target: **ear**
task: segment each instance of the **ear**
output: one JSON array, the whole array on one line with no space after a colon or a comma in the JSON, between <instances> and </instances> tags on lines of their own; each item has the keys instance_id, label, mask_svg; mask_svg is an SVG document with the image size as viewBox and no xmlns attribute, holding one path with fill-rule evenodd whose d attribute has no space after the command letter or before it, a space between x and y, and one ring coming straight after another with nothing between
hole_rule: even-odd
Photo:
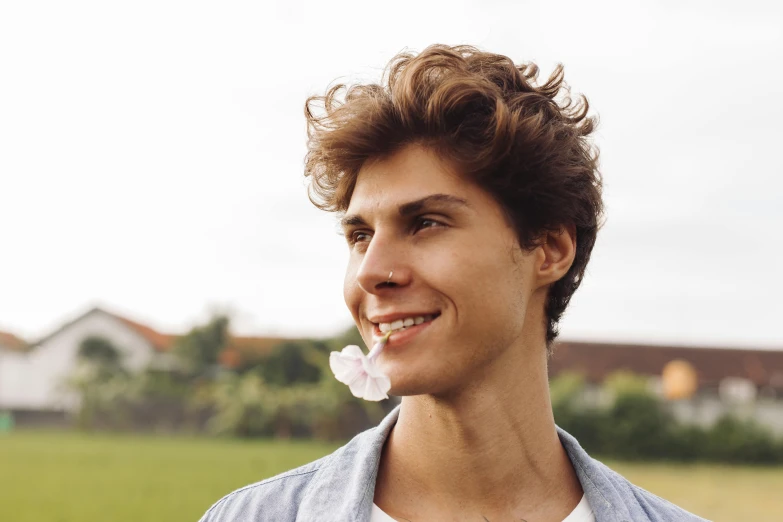
<instances>
[{"instance_id":1,"label":"ear","mask_svg":"<svg viewBox=\"0 0 783 522\"><path fill-rule=\"evenodd\" d=\"M573 263L576 251L576 232L574 224L561 227L558 231L545 233L538 248L537 257L537 278L539 287L547 286L561 279L568 271Z\"/></svg>"}]
</instances>

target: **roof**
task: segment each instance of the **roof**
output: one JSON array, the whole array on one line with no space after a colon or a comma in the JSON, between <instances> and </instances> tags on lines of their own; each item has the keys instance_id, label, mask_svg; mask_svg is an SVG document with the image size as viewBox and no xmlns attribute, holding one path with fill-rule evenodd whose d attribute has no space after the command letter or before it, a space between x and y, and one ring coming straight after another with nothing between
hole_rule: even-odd
<instances>
[{"instance_id":1,"label":"roof","mask_svg":"<svg viewBox=\"0 0 783 522\"><path fill-rule=\"evenodd\" d=\"M8 349L14 351L23 351L27 349L28 343L16 336L8 332L0 331L0 348Z\"/></svg>"},{"instance_id":2,"label":"roof","mask_svg":"<svg viewBox=\"0 0 783 522\"><path fill-rule=\"evenodd\" d=\"M560 342L555 345L549 364L549 373L552 377L564 371L574 371L584 374L589 381L599 382L614 371L625 370L642 375L661 375L664 365L673 360L684 360L690 363L697 372L699 388L716 386L727 377L738 377L750 380L759 387L770 387L783 390L783 350L730 349L726 348L659 346L651 345L573 342Z\"/></svg>"},{"instance_id":3,"label":"roof","mask_svg":"<svg viewBox=\"0 0 783 522\"><path fill-rule=\"evenodd\" d=\"M177 336L168 334L164 334L157 331L150 327L115 314L110 314L128 326L141 336L158 352L165 352L171 349Z\"/></svg>"},{"instance_id":4,"label":"roof","mask_svg":"<svg viewBox=\"0 0 783 522\"><path fill-rule=\"evenodd\" d=\"M274 347L293 339L274 337L261 337L231 336L220 357L221 364L228 367L237 367L243 362L260 358L271 352ZM179 335L161 333L150 327L118 315L111 314L145 338L158 352L166 352L172 349Z\"/></svg>"},{"instance_id":5,"label":"roof","mask_svg":"<svg viewBox=\"0 0 783 522\"><path fill-rule=\"evenodd\" d=\"M58 328L32 344L29 348L34 348L85 318L93 314L98 313L104 314L114 318L132 329L149 343L157 351L168 351L171 347L176 336L161 333L150 327L105 310L99 307L94 307L75 318L63 324Z\"/></svg>"},{"instance_id":6,"label":"roof","mask_svg":"<svg viewBox=\"0 0 783 522\"><path fill-rule=\"evenodd\" d=\"M236 368L244 362L257 360L270 353L275 346L295 339L276 337L265 337L231 336L219 359L222 365L231 368ZM144 338L157 352L166 352L171 351L180 335L162 333L146 325L113 313L105 312L122 322Z\"/></svg>"},{"instance_id":7,"label":"roof","mask_svg":"<svg viewBox=\"0 0 783 522\"><path fill-rule=\"evenodd\" d=\"M273 337L252 337L232 336L229 340L228 344L220 355L219 360L220 364L228 368L237 368L244 362L249 362L258 360L271 352L277 346L286 342L296 341L297 339Z\"/></svg>"},{"instance_id":8,"label":"roof","mask_svg":"<svg viewBox=\"0 0 783 522\"><path fill-rule=\"evenodd\" d=\"M236 368L245 362L257 360L271 352L273 348L285 342L295 341L298 339L275 337L265 337L231 336L226 347L220 355L220 361L225 367ZM134 331L148 342L155 351L163 353L171 351L180 335L165 333L160 332L149 326L105 310L99 307L95 307L64 324L59 328L36 342L34 346L36 346L89 315L96 313L101 313L111 316ZM4 334L9 336L26 347L28 345L10 334ZM0 332L0 346L3 346L3 332Z\"/></svg>"}]
</instances>

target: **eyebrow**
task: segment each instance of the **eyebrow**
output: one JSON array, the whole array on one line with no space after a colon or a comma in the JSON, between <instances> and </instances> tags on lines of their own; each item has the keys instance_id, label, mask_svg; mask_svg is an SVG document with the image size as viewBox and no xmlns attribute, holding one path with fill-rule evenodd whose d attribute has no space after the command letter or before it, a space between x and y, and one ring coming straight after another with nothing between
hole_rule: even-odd
<instances>
[{"instance_id":1,"label":"eyebrow","mask_svg":"<svg viewBox=\"0 0 783 522\"><path fill-rule=\"evenodd\" d=\"M468 207L470 206L466 200L452 195L439 193L430 195L423 198L400 205L398 211L401 216L406 217L421 212L426 206L434 203L438 204L456 207L459 206ZM348 215L341 219L340 225L344 228L354 226L367 226L366 221L359 215Z\"/></svg>"},{"instance_id":2,"label":"eyebrow","mask_svg":"<svg viewBox=\"0 0 783 522\"><path fill-rule=\"evenodd\" d=\"M423 208L432 203L446 204L448 206L469 206L466 200L449 194L433 194L417 200L404 204L399 207L399 214L402 216L408 216L420 212Z\"/></svg>"}]
</instances>

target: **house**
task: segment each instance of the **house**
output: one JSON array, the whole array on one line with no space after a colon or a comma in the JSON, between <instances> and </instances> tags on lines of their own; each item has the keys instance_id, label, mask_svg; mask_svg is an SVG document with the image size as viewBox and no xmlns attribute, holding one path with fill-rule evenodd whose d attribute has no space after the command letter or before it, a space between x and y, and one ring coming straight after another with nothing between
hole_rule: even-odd
<instances>
[{"instance_id":1,"label":"house","mask_svg":"<svg viewBox=\"0 0 783 522\"><path fill-rule=\"evenodd\" d=\"M98 308L93 308L31 345L24 351L4 351L0 357L0 409L52 412L72 411L78 406L78 396L65 386L65 381L74 371L77 361L77 352L81 341L90 336L100 336L110 341L122 351L125 364L131 371L138 370L151 364L165 365L170 357L166 352L171 342L170 338L144 326Z\"/></svg>"},{"instance_id":2,"label":"house","mask_svg":"<svg viewBox=\"0 0 783 522\"><path fill-rule=\"evenodd\" d=\"M25 353L28 347L27 343L18 337L8 332L0 331L0 397L8 395L10 388L16 385L21 373L20 368L24 367ZM3 403L0 399L0 410L3 410Z\"/></svg>"},{"instance_id":3,"label":"house","mask_svg":"<svg viewBox=\"0 0 783 522\"><path fill-rule=\"evenodd\" d=\"M708 426L728 412L742 418L753 419L783 436L783 350L769 350L703 347L665 346L633 344L572 342L560 342L555 345L549 364L550 379L564 372L581 373L594 388L611 374L618 371L626 371L649 378L651 389L664 396L663 376L667 366L674 362L681 363L692 369L695 379L694 393L685 398L669 401L670 410L680 421Z\"/></svg>"},{"instance_id":4,"label":"house","mask_svg":"<svg viewBox=\"0 0 783 522\"><path fill-rule=\"evenodd\" d=\"M616 371L624 370L648 377L652 389L662 393L663 371L674 361L687 365L695 376L695 392L685 399L668 401L673 413L683 421L709 425L726 412L755 419L783 435L783 350L730 349L707 347L686 347L559 341L548 366L551 378L567 371L582 373L595 391L607 376ZM9 333L0 332L0 411L9 410L28 416L59 415L63 420L79 407L79 397L63 384L76 371L78 347L86 337L97 336L105 338L124 353L124 365L132 372L148 368L171 369L177 364L172 351L178 336L160 332L148 326L101 308L92 308L34 343L28 343ZM219 356L220 366L235 368L258 361L278 346L294 338L232 336Z\"/></svg>"},{"instance_id":5,"label":"house","mask_svg":"<svg viewBox=\"0 0 783 522\"><path fill-rule=\"evenodd\" d=\"M28 345L10 334L0 333L0 410L11 410L16 412L66 414L75 411L79 405L79 396L63 384L76 370L78 349L84 339L94 336L105 338L122 351L124 366L131 372L147 368L170 369L176 365L176 360L172 353L172 349L178 336L159 332L148 326L111 312L95 307L68 322L35 343ZM281 338L241 337L233 335L220 356L220 362L224 367L233 368L246 361L258 359L286 340Z\"/></svg>"}]
</instances>

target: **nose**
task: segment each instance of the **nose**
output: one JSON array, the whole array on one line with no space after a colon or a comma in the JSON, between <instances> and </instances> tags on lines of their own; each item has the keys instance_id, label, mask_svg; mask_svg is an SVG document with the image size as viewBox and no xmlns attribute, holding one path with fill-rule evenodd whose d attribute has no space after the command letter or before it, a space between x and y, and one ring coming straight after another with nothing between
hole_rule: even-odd
<instances>
[{"instance_id":1,"label":"nose","mask_svg":"<svg viewBox=\"0 0 783 522\"><path fill-rule=\"evenodd\" d=\"M389 288L404 286L409 283L411 273L407 259L407 253L404 245L389 235L376 234L370 242L363 256L356 274L356 280L358 284L366 293L377 293Z\"/></svg>"}]
</instances>

